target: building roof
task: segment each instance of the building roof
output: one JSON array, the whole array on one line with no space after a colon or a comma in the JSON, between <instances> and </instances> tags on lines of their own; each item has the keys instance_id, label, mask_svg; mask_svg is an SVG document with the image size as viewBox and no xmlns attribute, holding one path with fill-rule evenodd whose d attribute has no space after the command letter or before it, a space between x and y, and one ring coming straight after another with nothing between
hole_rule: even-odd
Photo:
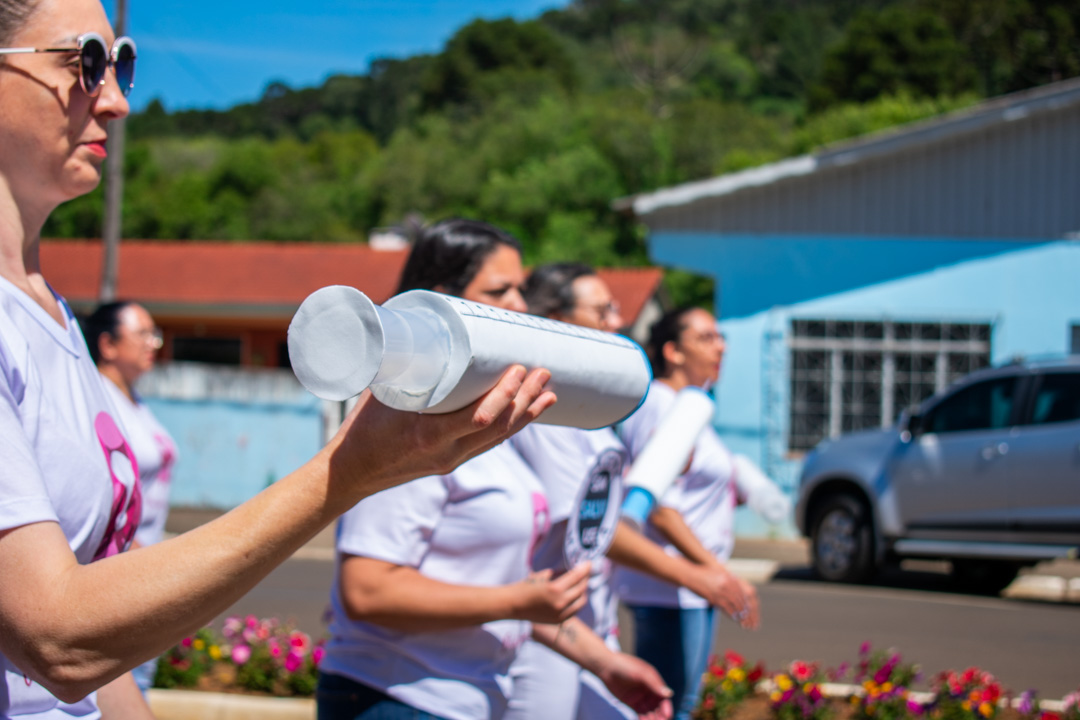
<instances>
[{"instance_id":1,"label":"building roof","mask_svg":"<svg viewBox=\"0 0 1080 720\"><path fill-rule=\"evenodd\" d=\"M902 156L944 143L958 145L971 136L1024 120L1034 120L1044 115L1080 105L1080 77L988 100L966 109L826 146L818 152L700 181L691 182L618 200L614 207L632 211L644 219L656 212L775 185L791 179L815 175L838 168L850 168Z\"/></svg>"},{"instance_id":2,"label":"building roof","mask_svg":"<svg viewBox=\"0 0 1080 720\"><path fill-rule=\"evenodd\" d=\"M139 300L156 316L185 315L278 318L289 319L306 296L320 287L336 284L356 286L380 304L392 295L409 251L405 250L378 250L362 244L184 242L127 240L121 243L117 297ZM79 310L97 304L102 266L102 244L95 240L46 240L41 247L41 265L52 286ZM632 322L659 287L663 270L651 268L598 269L599 275L608 283L628 322Z\"/></svg>"}]
</instances>

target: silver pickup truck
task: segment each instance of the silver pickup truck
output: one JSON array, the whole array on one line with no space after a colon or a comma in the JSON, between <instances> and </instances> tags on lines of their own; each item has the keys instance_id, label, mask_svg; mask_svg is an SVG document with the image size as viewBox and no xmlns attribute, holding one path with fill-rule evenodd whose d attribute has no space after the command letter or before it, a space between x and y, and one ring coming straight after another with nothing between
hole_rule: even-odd
<instances>
[{"instance_id":1,"label":"silver pickup truck","mask_svg":"<svg viewBox=\"0 0 1080 720\"><path fill-rule=\"evenodd\" d=\"M1022 566L1057 557L1075 557L1080 543L1080 356L1063 361L1015 364L974 373L924 402L914 412L904 413L894 428L854 433L821 442L805 459L795 517L801 532L811 539L813 566L822 579L855 583L869 579L882 564L912 557L950 560L957 579L972 589L993 592L1007 586Z\"/></svg>"}]
</instances>

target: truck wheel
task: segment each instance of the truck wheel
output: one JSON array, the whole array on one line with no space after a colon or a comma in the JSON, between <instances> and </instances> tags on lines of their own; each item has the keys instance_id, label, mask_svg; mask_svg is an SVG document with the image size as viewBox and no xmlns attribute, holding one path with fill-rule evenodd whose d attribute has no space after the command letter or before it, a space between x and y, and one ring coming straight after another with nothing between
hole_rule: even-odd
<instances>
[{"instance_id":1,"label":"truck wheel","mask_svg":"<svg viewBox=\"0 0 1080 720\"><path fill-rule=\"evenodd\" d=\"M873 546L873 530L868 510L864 504L851 495L842 493L826 498L816 513L811 535L811 550L813 566L819 577L829 581L856 583L868 581L875 573Z\"/></svg>"},{"instance_id":2,"label":"truck wheel","mask_svg":"<svg viewBox=\"0 0 1080 720\"><path fill-rule=\"evenodd\" d=\"M1010 585L1016 577L1019 571L1019 565L1005 561L962 559L953 559L952 564L952 576L959 590L965 592L981 594L996 595Z\"/></svg>"}]
</instances>

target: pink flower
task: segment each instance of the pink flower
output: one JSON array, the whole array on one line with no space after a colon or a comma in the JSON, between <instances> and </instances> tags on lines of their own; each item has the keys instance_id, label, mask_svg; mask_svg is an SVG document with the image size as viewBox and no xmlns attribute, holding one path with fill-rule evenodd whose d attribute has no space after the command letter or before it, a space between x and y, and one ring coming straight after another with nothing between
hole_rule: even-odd
<instances>
[{"instance_id":1,"label":"pink flower","mask_svg":"<svg viewBox=\"0 0 1080 720\"><path fill-rule=\"evenodd\" d=\"M243 625L241 619L235 616L231 616L225 619L223 627L223 634L230 639L238 635L242 629Z\"/></svg>"},{"instance_id":2,"label":"pink flower","mask_svg":"<svg viewBox=\"0 0 1080 720\"><path fill-rule=\"evenodd\" d=\"M868 655L871 649L871 645L869 641L866 641L861 644L859 652L860 656Z\"/></svg>"},{"instance_id":3,"label":"pink flower","mask_svg":"<svg viewBox=\"0 0 1080 720\"><path fill-rule=\"evenodd\" d=\"M276 658L280 658L283 653L280 644L276 638L272 638L266 643L272 657Z\"/></svg>"},{"instance_id":4,"label":"pink flower","mask_svg":"<svg viewBox=\"0 0 1080 720\"><path fill-rule=\"evenodd\" d=\"M312 659L315 666L318 667L320 664L325 654L325 648L320 644L315 647L312 652Z\"/></svg>"},{"instance_id":5,"label":"pink flower","mask_svg":"<svg viewBox=\"0 0 1080 720\"><path fill-rule=\"evenodd\" d=\"M243 665L250 659L252 652L250 646L242 644L238 644L233 647L231 655L232 662L237 665Z\"/></svg>"},{"instance_id":6,"label":"pink flower","mask_svg":"<svg viewBox=\"0 0 1080 720\"><path fill-rule=\"evenodd\" d=\"M908 699L907 704L907 708L913 715L917 716L921 716L924 710L923 706L919 703L913 700Z\"/></svg>"},{"instance_id":7,"label":"pink flower","mask_svg":"<svg viewBox=\"0 0 1080 720\"><path fill-rule=\"evenodd\" d=\"M801 661L794 661L791 666L791 672L795 680L801 683L810 679L813 674L813 667L811 664Z\"/></svg>"},{"instance_id":8,"label":"pink flower","mask_svg":"<svg viewBox=\"0 0 1080 720\"><path fill-rule=\"evenodd\" d=\"M182 647L186 648L190 648L193 643L193 639L190 637L185 637L180 643Z\"/></svg>"},{"instance_id":9,"label":"pink flower","mask_svg":"<svg viewBox=\"0 0 1080 720\"><path fill-rule=\"evenodd\" d=\"M303 655L299 653L290 651L286 656L284 665L286 670L291 673L294 673L302 667L304 660Z\"/></svg>"},{"instance_id":10,"label":"pink flower","mask_svg":"<svg viewBox=\"0 0 1080 720\"><path fill-rule=\"evenodd\" d=\"M257 628L259 624L259 620L253 615L247 615L244 622L246 627L253 629Z\"/></svg>"},{"instance_id":11,"label":"pink flower","mask_svg":"<svg viewBox=\"0 0 1080 720\"><path fill-rule=\"evenodd\" d=\"M305 653L310 644L310 637L306 634L300 631L295 631L290 635L289 642L290 646Z\"/></svg>"}]
</instances>

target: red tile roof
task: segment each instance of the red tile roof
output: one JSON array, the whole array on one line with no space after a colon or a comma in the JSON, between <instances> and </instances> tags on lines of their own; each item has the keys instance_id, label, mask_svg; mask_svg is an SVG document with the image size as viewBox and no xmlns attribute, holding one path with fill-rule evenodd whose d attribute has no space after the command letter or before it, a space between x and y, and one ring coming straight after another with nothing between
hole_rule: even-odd
<instances>
[{"instance_id":1,"label":"red tile roof","mask_svg":"<svg viewBox=\"0 0 1080 720\"><path fill-rule=\"evenodd\" d=\"M376 250L361 244L180 242L124 240L121 245L117 297L140 300L156 315L169 311L195 315L200 309L217 307L239 317L251 314L291 316L301 301L314 290L327 285L342 284L359 288L380 304L393 293L408 250ZM49 240L42 242L41 263L46 279L75 306L93 306L99 294L103 251L99 240ZM658 288L663 272L658 268L599 269L621 306L626 321L632 323Z\"/></svg>"}]
</instances>

